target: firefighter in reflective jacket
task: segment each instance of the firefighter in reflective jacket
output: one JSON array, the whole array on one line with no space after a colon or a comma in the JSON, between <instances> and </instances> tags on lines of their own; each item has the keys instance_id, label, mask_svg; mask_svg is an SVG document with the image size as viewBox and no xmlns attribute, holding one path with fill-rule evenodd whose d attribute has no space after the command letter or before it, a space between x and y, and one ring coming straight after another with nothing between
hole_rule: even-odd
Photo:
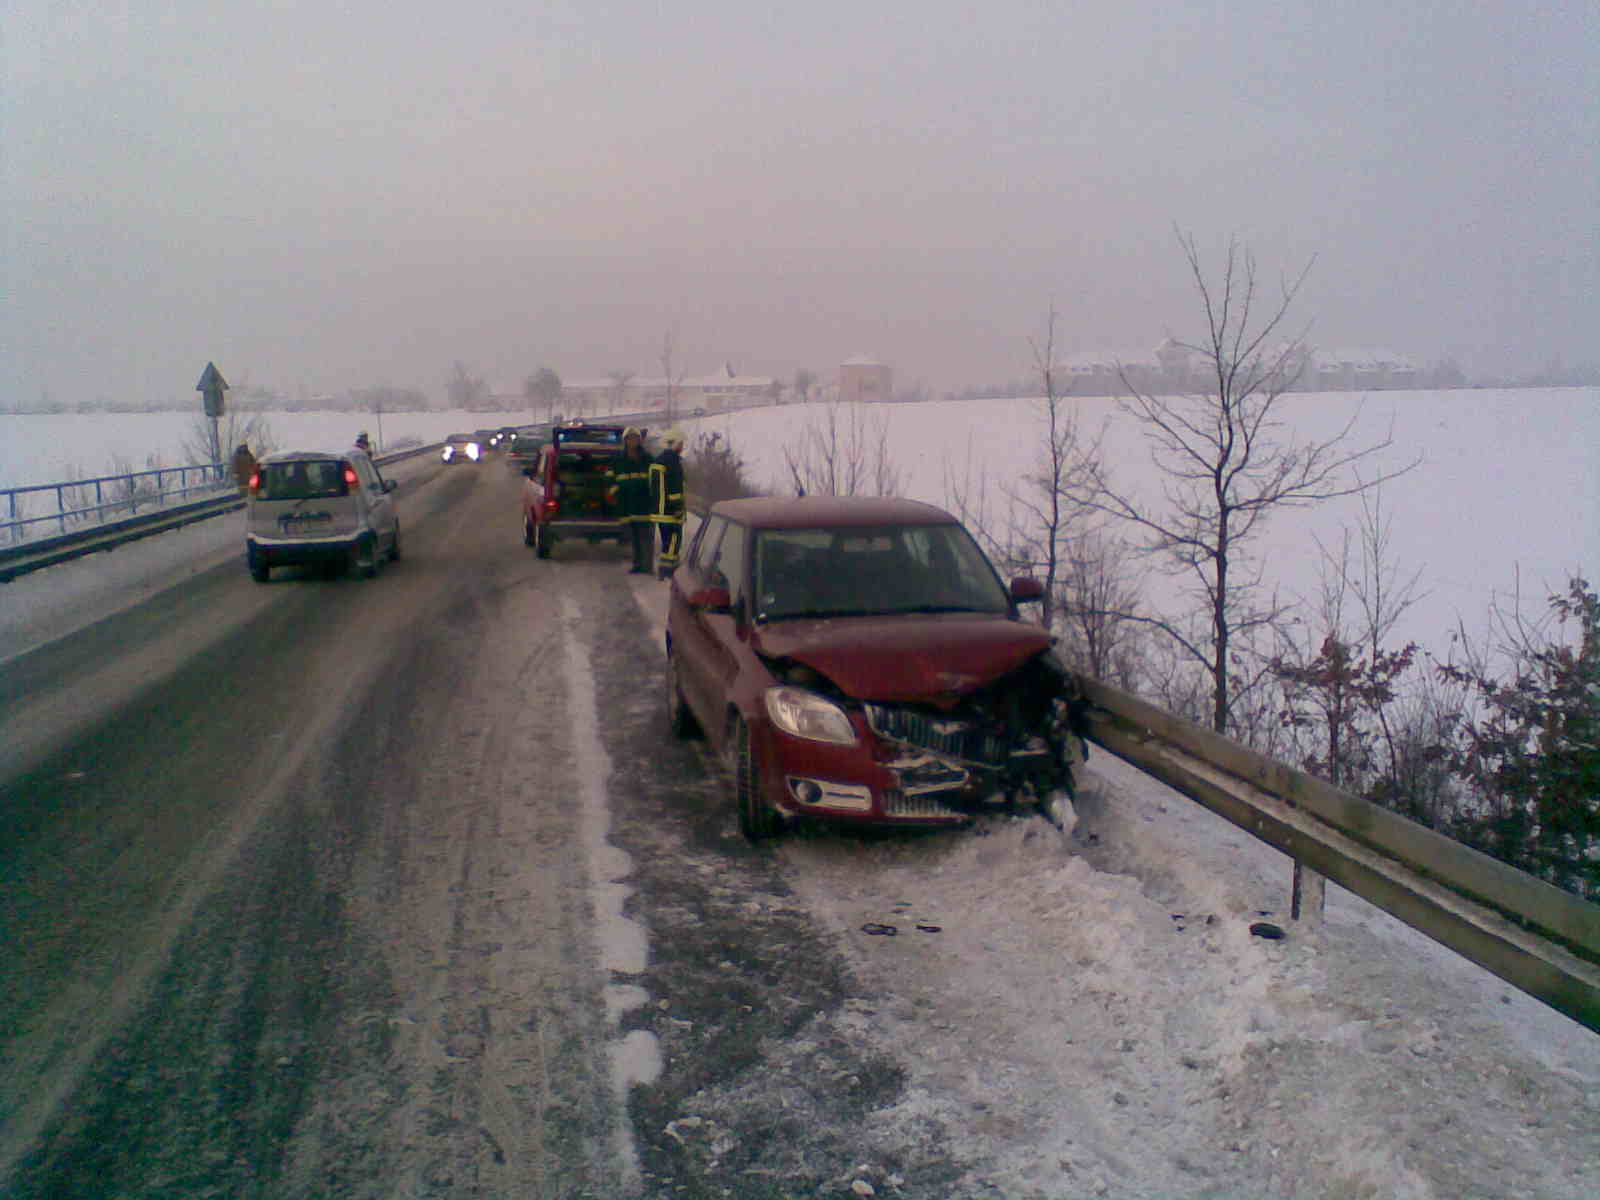
<instances>
[{"instance_id":1,"label":"firefighter in reflective jacket","mask_svg":"<svg viewBox=\"0 0 1600 1200\"><path fill-rule=\"evenodd\" d=\"M650 478L654 520L659 528L660 548L657 560L658 575L665 580L678 564L681 549L685 507L685 480L681 454L685 441L683 433L675 428L661 435L662 448L650 468Z\"/></svg>"},{"instance_id":2,"label":"firefighter in reflective jacket","mask_svg":"<svg viewBox=\"0 0 1600 1200\"><path fill-rule=\"evenodd\" d=\"M653 519L650 488L650 470L653 460L644 448L641 430L630 425L623 432L623 452L612 459L608 473L611 494L620 511L620 517L630 538L632 551L631 573L649 574L650 565Z\"/></svg>"}]
</instances>

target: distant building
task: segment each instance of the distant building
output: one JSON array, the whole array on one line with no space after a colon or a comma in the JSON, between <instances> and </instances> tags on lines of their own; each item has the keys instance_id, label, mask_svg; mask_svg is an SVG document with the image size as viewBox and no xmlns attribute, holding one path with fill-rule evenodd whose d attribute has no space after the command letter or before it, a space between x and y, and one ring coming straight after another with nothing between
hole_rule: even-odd
<instances>
[{"instance_id":1,"label":"distant building","mask_svg":"<svg viewBox=\"0 0 1600 1200\"><path fill-rule=\"evenodd\" d=\"M601 379L574 379L563 383L560 410L569 417L615 413L665 411L670 401L674 417L689 414L701 409L711 413L763 403L771 398L774 388L773 377L738 374L729 363L722 371L702 376L676 378L669 382L666 377L620 375Z\"/></svg>"},{"instance_id":2,"label":"distant building","mask_svg":"<svg viewBox=\"0 0 1600 1200\"><path fill-rule=\"evenodd\" d=\"M1123 395L1131 388L1150 394L1182 394L1215 390L1215 366L1206 355L1169 337L1148 354L1117 355L1097 351L1062 356L1054 365L1058 395ZM1413 361L1392 351L1372 349L1323 350L1301 345L1282 344L1264 353L1283 356L1283 374L1289 382L1285 390L1297 392L1410 389L1418 386L1421 373Z\"/></svg>"},{"instance_id":3,"label":"distant building","mask_svg":"<svg viewBox=\"0 0 1600 1200\"><path fill-rule=\"evenodd\" d=\"M838 398L842 401L883 402L892 399L892 371L888 366L864 355L858 355L840 365L838 379Z\"/></svg>"}]
</instances>

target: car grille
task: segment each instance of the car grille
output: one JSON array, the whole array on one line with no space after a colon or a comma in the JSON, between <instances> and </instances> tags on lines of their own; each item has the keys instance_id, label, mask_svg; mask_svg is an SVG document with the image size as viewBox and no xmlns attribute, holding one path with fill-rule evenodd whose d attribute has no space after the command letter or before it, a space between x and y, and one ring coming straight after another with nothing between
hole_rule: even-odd
<instances>
[{"instance_id":1,"label":"car grille","mask_svg":"<svg viewBox=\"0 0 1600 1200\"><path fill-rule=\"evenodd\" d=\"M908 796L899 790L889 789L881 793L881 802L884 813L890 817L911 818L958 817L965 818L968 814L960 808L953 806L931 796Z\"/></svg>"},{"instance_id":2,"label":"car grille","mask_svg":"<svg viewBox=\"0 0 1600 1200\"><path fill-rule=\"evenodd\" d=\"M1006 746L1003 738L988 731L977 721L929 714L907 707L868 703L863 705L869 728L880 737L967 762L997 766L1005 761Z\"/></svg>"}]
</instances>

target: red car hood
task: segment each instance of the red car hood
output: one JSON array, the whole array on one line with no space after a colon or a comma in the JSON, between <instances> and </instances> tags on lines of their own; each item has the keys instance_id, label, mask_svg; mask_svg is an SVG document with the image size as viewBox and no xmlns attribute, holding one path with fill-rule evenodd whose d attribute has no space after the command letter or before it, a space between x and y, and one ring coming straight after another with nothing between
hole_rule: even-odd
<instances>
[{"instance_id":1,"label":"red car hood","mask_svg":"<svg viewBox=\"0 0 1600 1200\"><path fill-rule=\"evenodd\" d=\"M1006 675L1049 646L1053 640L1042 628L995 615L963 613L922 616L887 616L784 622L758 630L752 646L761 656L794 660L818 671L855 699L889 702L921 702L945 705Z\"/></svg>"}]
</instances>

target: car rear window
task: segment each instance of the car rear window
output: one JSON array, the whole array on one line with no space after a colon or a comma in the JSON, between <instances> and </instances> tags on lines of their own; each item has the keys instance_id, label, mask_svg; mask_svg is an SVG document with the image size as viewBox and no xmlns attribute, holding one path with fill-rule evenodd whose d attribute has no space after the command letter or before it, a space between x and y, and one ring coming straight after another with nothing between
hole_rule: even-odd
<instances>
[{"instance_id":1,"label":"car rear window","mask_svg":"<svg viewBox=\"0 0 1600 1200\"><path fill-rule=\"evenodd\" d=\"M343 496L348 493L348 486L344 477L343 464L337 460L294 460L286 462L264 464L261 469L262 479L260 498L268 500L294 500Z\"/></svg>"}]
</instances>

